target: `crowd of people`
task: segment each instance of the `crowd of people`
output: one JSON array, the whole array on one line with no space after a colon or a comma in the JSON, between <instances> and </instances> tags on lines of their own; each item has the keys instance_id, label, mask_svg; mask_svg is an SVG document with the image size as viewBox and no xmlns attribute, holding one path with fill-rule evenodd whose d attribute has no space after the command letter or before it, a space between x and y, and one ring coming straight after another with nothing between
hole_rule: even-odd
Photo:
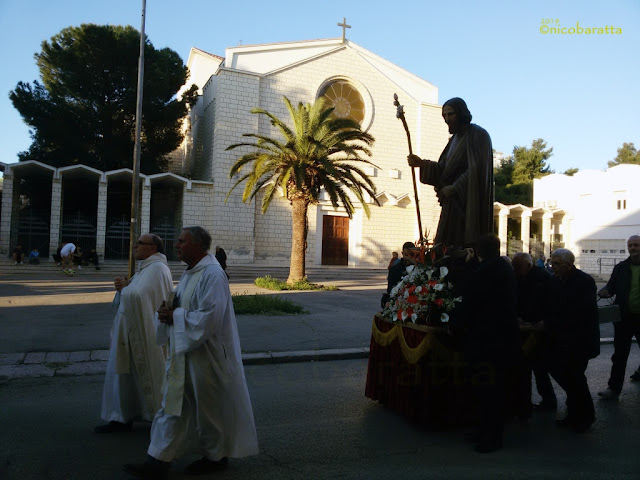
<instances>
[{"instance_id":1,"label":"crowd of people","mask_svg":"<svg viewBox=\"0 0 640 480\"><path fill-rule=\"evenodd\" d=\"M608 283L598 292L593 277L575 267L575 257L571 251L563 248L553 251L549 260L541 256L535 262L529 253L517 253L508 261L499 255L500 245L499 238L486 234L477 240L465 259L465 279L461 287L462 303L452 317L456 326L465 332L465 357L470 365L481 364L490 368L492 381L472 386L477 413L477 427L472 436L478 452L489 452L501 448L508 372L509 365L524 361L532 370L537 391L543 401L532 405L535 411L556 411L558 403L551 377L566 393L566 416L556 421L557 426L581 433L587 431L595 421L595 408L585 373L589 361L600 354L600 338L597 297L607 298L614 296L621 313L619 322L614 323L614 351L608 389L597 393L602 401L617 400L622 389L630 347L634 336L640 346L640 236L631 236L628 241L629 258L616 265ZM415 263L419 250L409 241L403 246L402 259L394 254L388 266L388 289L382 301L388 301L388 293L402 277L407 266ZM533 354L525 360L520 357L520 327L540 331L542 340ZM640 368L631 376L631 380L640 380Z\"/></svg>"}]
</instances>

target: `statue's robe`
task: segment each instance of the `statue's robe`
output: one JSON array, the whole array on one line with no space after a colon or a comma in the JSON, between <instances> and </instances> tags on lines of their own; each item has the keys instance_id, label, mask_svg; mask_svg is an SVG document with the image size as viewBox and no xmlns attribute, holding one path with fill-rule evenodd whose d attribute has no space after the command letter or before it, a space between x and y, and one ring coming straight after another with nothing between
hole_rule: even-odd
<instances>
[{"instance_id":1,"label":"statue's robe","mask_svg":"<svg viewBox=\"0 0 640 480\"><path fill-rule=\"evenodd\" d=\"M464 133L452 136L437 162L427 160L420 170L420 182L433 185L442 208L436 235L434 240L436 244L441 243L462 247L473 244L481 235L493 233L493 213L494 191L492 143L489 135L483 128L471 123ZM440 192L442 188L451 184L455 189L455 195L447 198Z\"/></svg>"}]
</instances>

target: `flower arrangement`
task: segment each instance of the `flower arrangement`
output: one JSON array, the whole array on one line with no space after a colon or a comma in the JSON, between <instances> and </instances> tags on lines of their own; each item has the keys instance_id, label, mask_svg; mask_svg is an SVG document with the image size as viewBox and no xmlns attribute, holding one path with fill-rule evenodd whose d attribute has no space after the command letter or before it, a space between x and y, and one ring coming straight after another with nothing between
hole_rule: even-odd
<instances>
[{"instance_id":1,"label":"flower arrangement","mask_svg":"<svg viewBox=\"0 0 640 480\"><path fill-rule=\"evenodd\" d=\"M448 272L447 267L432 268L431 266L418 264L407 267L407 273L397 285L390 291L390 298L382 312L383 317L394 322L407 322L423 324L441 325L449 323L449 315L461 298L454 298L453 291L453 285L446 280Z\"/></svg>"}]
</instances>

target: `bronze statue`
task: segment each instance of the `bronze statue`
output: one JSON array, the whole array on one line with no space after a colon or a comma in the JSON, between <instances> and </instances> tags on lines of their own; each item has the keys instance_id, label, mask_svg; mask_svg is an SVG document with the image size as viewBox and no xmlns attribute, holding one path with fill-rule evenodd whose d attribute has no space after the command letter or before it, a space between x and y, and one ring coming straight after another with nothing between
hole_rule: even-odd
<instances>
[{"instance_id":1,"label":"bronze statue","mask_svg":"<svg viewBox=\"0 0 640 480\"><path fill-rule=\"evenodd\" d=\"M472 116L462 98L452 98L443 104L442 115L452 136L437 162L424 159L412 154L408 155L408 162L411 167L420 167L420 181L425 184L433 185L442 210L434 243L461 248L472 245L480 236L493 233L493 208L494 194L492 146L490 136L483 128L471 123Z\"/></svg>"}]
</instances>

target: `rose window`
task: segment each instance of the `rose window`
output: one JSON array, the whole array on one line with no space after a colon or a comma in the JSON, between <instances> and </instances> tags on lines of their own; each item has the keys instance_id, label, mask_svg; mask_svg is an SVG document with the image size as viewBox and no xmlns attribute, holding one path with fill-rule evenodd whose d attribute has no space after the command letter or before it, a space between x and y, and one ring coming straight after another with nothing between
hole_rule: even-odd
<instances>
[{"instance_id":1,"label":"rose window","mask_svg":"<svg viewBox=\"0 0 640 480\"><path fill-rule=\"evenodd\" d=\"M363 98L355 88L347 82L341 80L332 82L325 87L319 96L326 98L328 105L334 107L333 116L340 118L349 118L361 124L365 117L365 106Z\"/></svg>"}]
</instances>

